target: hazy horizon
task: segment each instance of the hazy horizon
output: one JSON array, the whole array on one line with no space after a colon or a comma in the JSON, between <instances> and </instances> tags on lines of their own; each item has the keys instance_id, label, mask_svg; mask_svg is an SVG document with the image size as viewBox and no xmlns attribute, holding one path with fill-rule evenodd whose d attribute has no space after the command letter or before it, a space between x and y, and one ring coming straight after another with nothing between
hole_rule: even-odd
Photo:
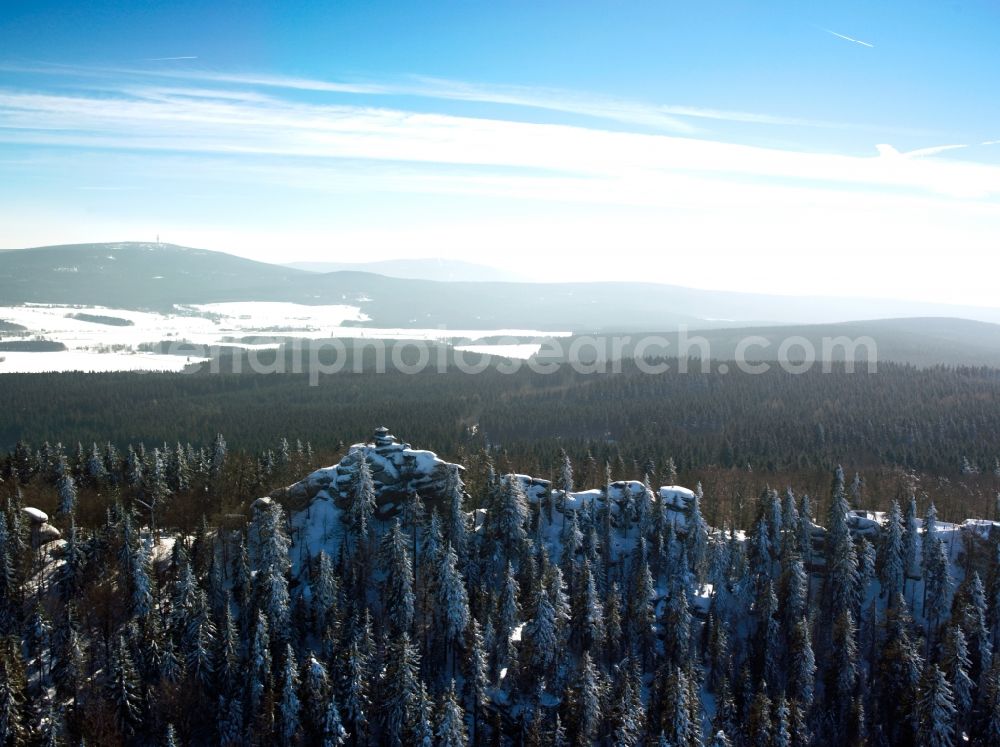
<instances>
[{"instance_id":1,"label":"hazy horizon","mask_svg":"<svg viewBox=\"0 0 1000 747\"><path fill-rule=\"evenodd\" d=\"M990 38L999 10L985 3L878 6L855 2L814 10L787 3L765 8L730 2L722 9L669 5L621 10L612 4L484 7L390 3L303 9L294 18L265 3L207 9L186 2L152 9L141 19L111 3L47 2L0 8L0 246L13 247L155 238L269 262L359 262L427 258L473 261L540 281L641 280L698 288L782 295L881 298L994 307L1000 228L1000 108L986 85L998 55Z\"/></svg>"}]
</instances>

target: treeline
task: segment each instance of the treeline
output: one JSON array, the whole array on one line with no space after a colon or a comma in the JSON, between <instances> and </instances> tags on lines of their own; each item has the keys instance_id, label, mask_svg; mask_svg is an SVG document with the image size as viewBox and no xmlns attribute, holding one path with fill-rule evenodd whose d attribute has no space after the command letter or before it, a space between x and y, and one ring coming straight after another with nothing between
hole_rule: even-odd
<instances>
[{"instance_id":1,"label":"treeline","mask_svg":"<svg viewBox=\"0 0 1000 747\"><path fill-rule=\"evenodd\" d=\"M492 367L475 376L455 370L407 375L397 372L320 376L318 386L308 386L308 375L101 373L4 374L0 388L0 444L60 438L67 442L208 441L221 431L248 448L264 448L291 432L323 449L369 431L373 422L387 422L410 440L432 444L443 453L455 453L473 428L482 443L501 447L518 459L531 456L539 443L560 440L576 454L612 443L626 461L672 455L682 468L713 466L776 470L820 468L828 471L841 461L866 468L889 465L946 475L959 475L965 459L975 470L992 471L1000 451L1000 371L992 369L920 369L884 363L876 374L815 371L795 376L777 369L756 376L739 372L646 375L627 363L621 374L580 374L567 367L547 376L523 369L506 375Z\"/></svg>"},{"instance_id":2,"label":"treeline","mask_svg":"<svg viewBox=\"0 0 1000 747\"><path fill-rule=\"evenodd\" d=\"M795 484L817 496L822 509L826 476L837 463L863 476L867 486L857 507L886 510L891 500L916 493L922 506L932 492L943 514L954 521L973 515L993 518L1000 481L995 473L1000 441L1000 372L992 369L925 369L883 363L877 374L817 371L795 376L776 369L761 375L705 373L647 375L628 365L620 374L579 374L568 367L548 376L525 370L506 375L491 367L482 373L344 374L320 377L318 386L308 386L308 375L206 375L137 373L4 375L0 381L0 442L12 451L19 440L37 451L43 443L128 446L210 442L221 431L253 462L286 437L313 443L319 464L332 464L339 448L384 423L405 439L470 467L474 486L483 480L484 453L507 469L550 477L564 449L582 468L590 486L598 483L608 462L619 478L666 480L671 460L684 483L703 482L716 500L707 510L713 521L747 526L753 500L763 487ZM235 481L240 487L254 482L252 475Z\"/></svg>"},{"instance_id":3,"label":"treeline","mask_svg":"<svg viewBox=\"0 0 1000 747\"><path fill-rule=\"evenodd\" d=\"M158 525L188 534L209 517L215 523L232 514L242 514L256 498L297 480L318 465L311 443L281 438L273 447L254 453L230 449L221 433L210 444L194 447L190 442L149 446L141 442L121 450L110 442L92 443L86 448L79 442L69 450L60 442L44 442L36 449L21 441L0 462L0 482L5 482L7 492L49 513L67 514L71 509L78 527L93 529L105 521L108 510L123 502L142 512L144 522L155 529Z\"/></svg>"}]
</instances>

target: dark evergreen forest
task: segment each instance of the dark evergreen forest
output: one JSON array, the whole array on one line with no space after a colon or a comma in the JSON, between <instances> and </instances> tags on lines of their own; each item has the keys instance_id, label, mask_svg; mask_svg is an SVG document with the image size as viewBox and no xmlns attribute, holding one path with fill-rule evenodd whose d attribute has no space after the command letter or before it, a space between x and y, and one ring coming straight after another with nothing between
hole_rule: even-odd
<instances>
[{"instance_id":1,"label":"dark evergreen forest","mask_svg":"<svg viewBox=\"0 0 1000 747\"><path fill-rule=\"evenodd\" d=\"M3 437L10 446L0 465L0 740L10 745L674 745L1000 745L1000 532L993 523L948 524L996 515L999 373L991 370L918 369L887 365L877 374L651 375L513 374L337 375L309 388L305 377L134 374L6 376L0 391ZM302 505L277 490L336 460L381 421L413 443L465 466L439 495L407 495L391 506L377 505L371 469L363 458L343 493ZM691 498L669 501L653 485L692 486ZM542 492L528 492L511 471L551 480Z\"/></svg>"}]
</instances>

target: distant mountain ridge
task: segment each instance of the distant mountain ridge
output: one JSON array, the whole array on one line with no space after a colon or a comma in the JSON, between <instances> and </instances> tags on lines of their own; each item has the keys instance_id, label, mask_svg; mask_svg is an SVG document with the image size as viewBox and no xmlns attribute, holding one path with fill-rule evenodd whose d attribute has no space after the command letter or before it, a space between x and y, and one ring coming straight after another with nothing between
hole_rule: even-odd
<instances>
[{"instance_id":1,"label":"distant mountain ridge","mask_svg":"<svg viewBox=\"0 0 1000 747\"><path fill-rule=\"evenodd\" d=\"M517 274L486 265L462 261L436 258L424 258L420 259L399 259L368 262L299 262L285 263L285 267L319 273L326 273L344 271L367 272L395 278L452 282L460 281L469 282L525 282L529 279Z\"/></svg>"},{"instance_id":2,"label":"distant mountain ridge","mask_svg":"<svg viewBox=\"0 0 1000 747\"><path fill-rule=\"evenodd\" d=\"M309 304L346 304L359 306L376 327L436 327L486 330L511 328L581 332L669 330L685 324L692 330L841 322L889 317L958 317L993 323L1000 322L1000 310L860 299L802 298L703 290L651 283L627 282L541 283L446 281L402 279L368 272L346 271L319 273L255 261L219 252L156 243L120 242L43 247L6 251L0 254L0 305L35 303L98 305L122 308L168 310L175 305L235 301L282 301Z\"/></svg>"},{"instance_id":3,"label":"distant mountain ridge","mask_svg":"<svg viewBox=\"0 0 1000 747\"><path fill-rule=\"evenodd\" d=\"M617 351L603 351L578 338L559 340L563 355L542 355L544 359L562 362L571 359L566 351L577 350L574 360L585 362L633 358L636 354L636 345L643 341L643 357L664 357L707 358L720 363L737 360L772 362L783 361L800 363L811 350L816 361L843 361L848 358L862 363L856 370L867 370L865 365L869 360L907 363L920 367L939 365L1000 368L1000 325L964 319L940 317L853 321L831 324L787 325L694 330L687 334L686 345L677 331L654 331L622 335L630 339ZM652 337L661 338L668 344L648 344ZM741 355L736 355L740 345L751 342ZM794 341L784 352L781 345L787 341ZM707 355L703 354L703 345L707 345ZM691 370L699 370L697 363Z\"/></svg>"}]
</instances>

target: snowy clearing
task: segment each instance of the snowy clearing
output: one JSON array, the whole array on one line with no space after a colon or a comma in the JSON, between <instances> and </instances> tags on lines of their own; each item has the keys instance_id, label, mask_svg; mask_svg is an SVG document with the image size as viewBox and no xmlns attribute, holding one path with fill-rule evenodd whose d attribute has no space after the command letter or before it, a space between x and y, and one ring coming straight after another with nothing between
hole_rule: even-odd
<instances>
[{"instance_id":1,"label":"snowy clearing","mask_svg":"<svg viewBox=\"0 0 1000 747\"><path fill-rule=\"evenodd\" d=\"M475 341L487 338L544 338L569 336L569 332L548 333L534 329L462 330L415 328L378 328L354 326L369 319L357 305L308 305L279 302L231 302L176 307L175 313L162 313L93 306L70 306L39 304L0 307L0 319L25 327L24 331L3 333L2 339L9 342L44 339L62 343L68 350L57 352L0 352L0 372L113 371L178 371L205 358L139 353L141 345L168 342L196 346L224 346L258 350L278 348L279 342L249 343L241 341L247 337L272 337L302 339L345 338L426 341ZM465 352L527 359L539 351L542 344L500 339L495 343L468 344L457 348Z\"/></svg>"}]
</instances>

